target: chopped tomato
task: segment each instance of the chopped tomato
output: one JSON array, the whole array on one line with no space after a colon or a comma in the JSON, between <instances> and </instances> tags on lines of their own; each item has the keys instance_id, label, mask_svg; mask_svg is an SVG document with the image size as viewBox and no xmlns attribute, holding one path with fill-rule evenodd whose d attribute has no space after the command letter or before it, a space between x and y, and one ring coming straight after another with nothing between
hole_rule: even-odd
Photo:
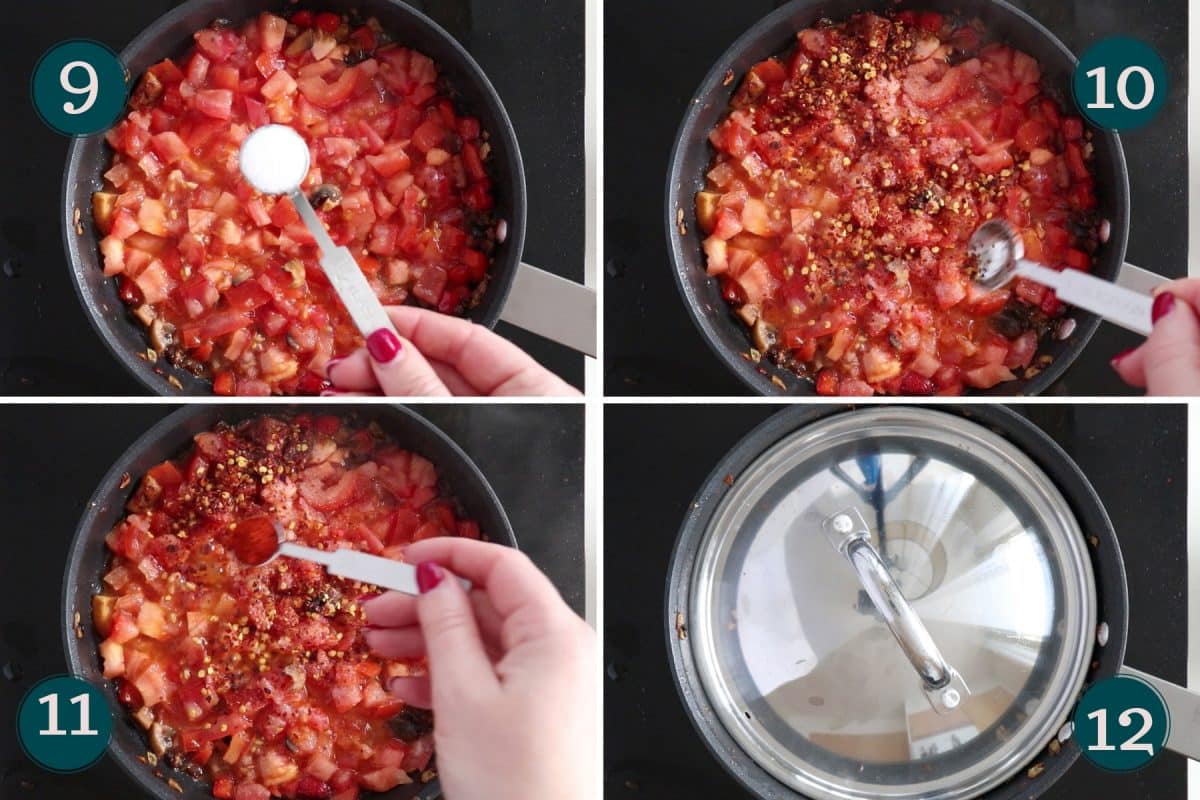
<instances>
[{"instance_id":1,"label":"chopped tomato","mask_svg":"<svg viewBox=\"0 0 1200 800\"><path fill-rule=\"evenodd\" d=\"M1001 216L1015 227L1029 257L1056 268L1089 269L1098 240L1094 210L1098 202L1082 125L1042 90L1038 60L1002 42L987 43L974 21L912 11L884 12L799 31L793 54L753 64L734 94L728 111L708 135L715 154L695 203L707 270L737 314L754 331L752 361L767 357L813 381L818 395L959 394L966 388L985 389L1015 378L1012 370L1032 364L1038 339L1028 330L1049 330L1064 306L1053 292L1021 278L1003 291L987 292L973 282L966 244L981 222ZM1004 313L1028 322L1010 339L995 334L994 318Z\"/></svg>"},{"instance_id":2,"label":"chopped tomato","mask_svg":"<svg viewBox=\"0 0 1200 800\"><path fill-rule=\"evenodd\" d=\"M114 159L92 203L105 275L118 279L117 291L145 325L166 324L178 332L162 357L185 365L223 394L317 394L326 387L325 364L362 346L362 338L320 267L320 250L289 200L264 197L244 181L236 164L240 145L251 131L271 123L293 126L311 147L310 191L332 239L359 255L368 250L386 260L363 259L364 272L384 303L408 302L461 315L486 279L496 242L496 194L489 173L487 133L476 118L459 116L452 87L438 81L438 66L423 54L391 42L374 20L352 26L347 15L298 11L287 17L262 12L236 24L218 22L195 34L193 52L150 66L129 112L106 134ZM405 268L383 270L391 258Z\"/></svg>"},{"instance_id":3,"label":"chopped tomato","mask_svg":"<svg viewBox=\"0 0 1200 800\"><path fill-rule=\"evenodd\" d=\"M226 28L209 28L197 32L194 37L198 47L208 58L215 62L220 63L229 59L241 46L242 41L237 32Z\"/></svg>"},{"instance_id":4,"label":"chopped tomato","mask_svg":"<svg viewBox=\"0 0 1200 800\"><path fill-rule=\"evenodd\" d=\"M342 22L341 17L331 12L322 12L316 14L314 18L314 26L327 33L332 33L338 29Z\"/></svg>"},{"instance_id":5,"label":"chopped tomato","mask_svg":"<svg viewBox=\"0 0 1200 800\"><path fill-rule=\"evenodd\" d=\"M424 670L423 659L385 659L370 653L361 634L364 622L356 603L364 594L363 585L331 575L318 565L279 557L256 566L236 561L238 536L250 537L257 524L278 520L298 543L330 549L344 547L400 558L400 549L385 548L374 538L399 525L397 544L436 535L481 536L477 522L459 516L459 504L442 489L432 462L399 447L380 430L353 426L332 415L258 416L197 434L190 452L151 468L140 480L128 514L107 539L113 562L104 580L106 592L93 602L95 624L108 632L98 651L117 698L192 768L210 780L213 797L260 798L272 796L318 798L414 782L430 763L432 747L428 716L411 710L386 687L391 678ZM389 720L415 713L416 733L399 740ZM170 533L186 525L188 536Z\"/></svg>"}]
</instances>

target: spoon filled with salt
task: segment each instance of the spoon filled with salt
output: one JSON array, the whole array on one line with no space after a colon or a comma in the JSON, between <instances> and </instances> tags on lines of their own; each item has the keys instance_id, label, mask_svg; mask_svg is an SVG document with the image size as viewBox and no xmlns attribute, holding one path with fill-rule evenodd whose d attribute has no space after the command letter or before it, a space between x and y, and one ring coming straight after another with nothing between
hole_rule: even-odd
<instances>
[{"instance_id":1,"label":"spoon filled with salt","mask_svg":"<svg viewBox=\"0 0 1200 800\"><path fill-rule=\"evenodd\" d=\"M309 171L310 155L308 146L302 137L288 125L271 124L256 129L247 136L240 147L239 160L242 173L253 187L264 194L286 196L292 202L305 226L314 238L321 254L319 263L359 331L366 337L383 328L396 334L396 330L360 268L347 248L337 246L332 240L306 195L300 188Z\"/></svg>"}]
</instances>

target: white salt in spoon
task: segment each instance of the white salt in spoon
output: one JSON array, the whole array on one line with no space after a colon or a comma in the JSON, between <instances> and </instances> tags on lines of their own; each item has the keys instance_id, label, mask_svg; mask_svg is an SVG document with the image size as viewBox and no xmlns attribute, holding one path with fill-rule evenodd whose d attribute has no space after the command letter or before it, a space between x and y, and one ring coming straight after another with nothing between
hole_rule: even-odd
<instances>
[{"instance_id":1,"label":"white salt in spoon","mask_svg":"<svg viewBox=\"0 0 1200 800\"><path fill-rule=\"evenodd\" d=\"M389 317L348 249L335 245L300 186L309 172L310 156L308 146L300 135L289 126L274 124L255 129L243 142L239 154L240 170L253 187L264 194L285 195L290 198L305 225L316 241L321 253L320 263L336 292L362 335L366 337L382 328L397 333Z\"/></svg>"},{"instance_id":2,"label":"white salt in spoon","mask_svg":"<svg viewBox=\"0 0 1200 800\"><path fill-rule=\"evenodd\" d=\"M1063 302L1089 311L1114 324L1147 337L1152 329L1152 297L1075 269L1054 270L1024 258L1024 242L1006 220L994 219L983 224L972 236L969 247L977 262L976 282L985 288L993 290L1005 286L1014 278L1020 276L1052 289Z\"/></svg>"}]
</instances>

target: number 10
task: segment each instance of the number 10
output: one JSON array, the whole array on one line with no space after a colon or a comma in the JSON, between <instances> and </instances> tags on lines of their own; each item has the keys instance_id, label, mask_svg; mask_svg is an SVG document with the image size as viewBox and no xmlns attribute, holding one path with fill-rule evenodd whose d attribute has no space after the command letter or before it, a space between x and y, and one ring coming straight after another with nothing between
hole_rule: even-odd
<instances>
[{"instance_id":1,"label":"number 10","mask_svg":"<svg viewBox=\"0 0 1200 800\"><path fill-rule=\"evenodd\" d=\"M70 735L91 736L99 735L98 731L90 728L90 695L83 693L71 698L69 702L80 706L80 724L78 729L70 731ZM58 728L58 696L55 692L39 698L38 703L48 706L48 728L38 731L39 735L57 736L66 735L68 732Z\"/></svg>"},{"instance_id":2,"label":"number 10","mask_svg":"<svg viewBox=\"0 0 1200 800\"><path fill-rule=\"evenodd\" d=\"M1142 708L1133 708L1125 710L1119 715L1118 720L1121 727L1132 727L1134 716L1140 717L1142 724L1141 729L1117 748L1107 743L1107 709L1102 708L1088 714L1088 719L1096 719L1098 724L1097 737L1097 744L1089 746L1087 750L1096 751L1112 751L1118 749L1122 751L1140 751L1154 756L1154 744L1138 741L1152 730L1153 721L1150 712Z\"/></svg>"},{"instance_id":3,"label":"number 10","mask_svg":"<svg viewBox=\"0 0 1200 800\"><path fill-rule=\"evenodd\" d=\"M1139 66L1130 66L1123 70L1118 77L1116 87L1118 98L1122 105L1130 110L1140 110L1148 106L1153 101L1155 90L1155 83L1152 75L1146 68ZM1096 78L1096 101L1087 104L1087 108L1094 109L1112 109L1116 107L1107 101L1106 88L1106 77L1107 71L1105 67L1098 67L1087 72L1086 76ZM1128 92L1128 84L1131 74L1136 74L1141 76L1144 82L1144 92L1142 98L1137 104L1130 99Z\"/></svg>"}]
</instances>

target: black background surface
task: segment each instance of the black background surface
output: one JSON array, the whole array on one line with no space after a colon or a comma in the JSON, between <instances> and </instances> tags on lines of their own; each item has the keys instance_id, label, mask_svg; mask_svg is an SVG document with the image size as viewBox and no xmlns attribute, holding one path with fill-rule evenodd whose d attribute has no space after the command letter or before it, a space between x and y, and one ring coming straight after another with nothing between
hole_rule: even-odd
<instances>
[{"instance_id":1,"label":"black background surface","mask_svg":"<svg viewBox=\"0 0 1200 800\"><path fill-rule=\"evenodd\" d=\"M6 46L0 50L0 100L5 110L0 133L0 172L13 190L0 193L0 394L141 396L147 391L111 356L90 325L72 287L58 221L67 139L42 126L29 100L29 79L37 58L59 40L90 37L119 51L151 22L178 4L167 0L30 0L4 3ZM575 0L409 0L449 31L477 60L494 85L512 118L525 164L529 209L524 261L579 282L583 279L585 215L584 190L584 3ZM583 385L583 356L502 322L497 330L579 388Z\"/></svg>"},{"instance_id":2,"label":"black background surface","mask_svg":"<svg viewBox=\"0 0 1200 800\"><path fill-rule=\"evenodd\" d=\"M41 678L68 671L61 644L61 591L68 549L84 505L109 467L140 434L176 408L170 405L112 406L42 406L7 406L0 415L0 525L10 546L0 566L0 733L0 797L4 800L126 800L143 796L135 783L108 757L89 770L72 775L57 775L39 770L24 757L15 738L15 714L22 695ZM583 407L579 405L489 405L413 406L447 434L470 456L493 487L509 517L522 550L547 573L577 613L584 614ZM15 669L21 678L5 680ZM518 462L519 454L538 454Z\"/></svg>"},{"instance_id":3,"label":"black background surface","mask_svg":"<svg viewBox=\"0 0 1200 800\"><path fill-rule=\"evenodd\" d=\"M692 726L677 693L666 650L664 605L669 558L687 507L711 470L743 436L778 410L779 406L608 406L605 421L605 664L605 800L693 800L697 798L751 798L711 755ZM1126 664L1180 684L1187 678L1186 519L1186 406L1013 406L1049 434L1075 460L1103 500L1118 535L1128 575L1130 619ZM1045 796L1045 800L1092 800L1096 798L1146 798L1150 800L1183 800L1186 793L1186 761L1166 752L1146 769L1123 775L1104 773L1081 758Z\"/></svg>"},{"instance_id":4,"label":"black background surface","mask_svg":"<svg viewBox=\"0 0 1200 800\"><path fill-rule=\"evenodd\" d=\"M686 105L706 73L738 36L775 8L785 4L783 0L743 0L733 3L710 0L609 0L605 4L605 223L606 393L610 395L742 395L749 391L715 356L693 324L675 283L664 231L664 194L669 156ZM1052 30L1078 56L1094 41L1118 34L1141 39L1155 48L1166 62L1172 89L1157 119L1143 128L1121 134L1131 182L1131 224L1127 258L1133 263L1172 278L1186 275L1187 3L1180 0L1010 0ZM1111 325L1103 325L1077 361L1047 394L1106 396L1132 393L1111 370L1108 360L1140 339Z\"/></svg>"}]
</instances>

